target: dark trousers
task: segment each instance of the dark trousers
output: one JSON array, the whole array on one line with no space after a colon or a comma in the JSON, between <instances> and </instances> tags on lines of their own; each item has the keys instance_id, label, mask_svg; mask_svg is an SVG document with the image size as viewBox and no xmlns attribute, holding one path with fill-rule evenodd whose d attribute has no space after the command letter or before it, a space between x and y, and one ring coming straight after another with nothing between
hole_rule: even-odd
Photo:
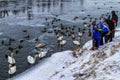
<instances>
[{"instance_id":1,"label":"dark trousers","mask_svg":"<svg viewBox=\"0 0 120 80\"><path fill-rule=\"evenodd\" d=\"M96 39L93 39L93 47L99 47L98 44L98 39L94 38Z\"/></svg>"},{"instance_id":2,"label":"dark trousers","mask_svg":"<svg viewBox=\"0 0 120 80\"><path fill-rule=\"evenodd\" d=\"M103 42L104 40L106 44L108 41L108 35L105 35L109 32L103 32L105 33L101 33L101 36L100 45L103 45L105 43Z\"/></svg>"},{"instance_id":3,"label":"dark trousers","mask_svg":"<svg viewBox=\"0 0 120 80\"><path fill-rule=\"evenodd\" d=\"M113 30L112 33L112 38L116 37L115 36L115 30Z\"/></svg>"},{"instance_id":4,"label":"dark trousers","mask_svg":"<svg viewBox=\"0 0 120 80\"><path fill-rule=\"evenodd\" d=\"M110 32L109 39L110 43L111 42L113 37L114 31L112 29Z\"/></svg>"}]
</instances>

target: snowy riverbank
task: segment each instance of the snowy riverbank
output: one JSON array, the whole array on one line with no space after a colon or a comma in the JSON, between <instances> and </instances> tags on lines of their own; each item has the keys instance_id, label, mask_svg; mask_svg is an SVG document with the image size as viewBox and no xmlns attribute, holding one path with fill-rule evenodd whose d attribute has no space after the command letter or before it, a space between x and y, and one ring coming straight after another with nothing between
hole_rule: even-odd
<instances>
[{"instance_id":1,"label":"snowy riverbank","mask_svg":"<svg viewBox=\"0 0 120 80\"><path fill-rule=\"evenodd\" d=\"M91 46L91 41L88 41L79 52L79 54L78 58L73 57L72 52L73 51L66 51L53 54L50 58L46 59L44 62L40 63L32 68L16 76L11 79L8 80L119 80L120 78L120 43L120 29L117 29L116 36L113 41L108 43L103 46L100 47L99 50L97 50L93 51L89 50Z\"/></svg>"}]
</instances>

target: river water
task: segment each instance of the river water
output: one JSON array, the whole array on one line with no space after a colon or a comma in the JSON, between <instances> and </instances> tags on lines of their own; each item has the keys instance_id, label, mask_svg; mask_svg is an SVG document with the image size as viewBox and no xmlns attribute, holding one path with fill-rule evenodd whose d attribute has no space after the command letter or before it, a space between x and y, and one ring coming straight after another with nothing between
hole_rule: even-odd
<instances>
[{"instance_id":1,"label":"river water","mask_svg":"<svg viewBox=\"0 0 120 80\"><path fill-rule=\"evenodd\" d=\"M45 48L44 49L49 51L47 56L50 56L50 54L61 51L66 50L73 50L77 48L77 46L72 43L72 40L70 36L66 36L64 39L68 42L64 45L63 49L59 48L58 45L55 34L52 32L56 29L60 30L60 24L63 24L66 28L70 27L74 28L75 33L77 34L78 30L78 28L83 28L83 23L85 22L89 24L90 20L94 20L96 17L98 22L101 15L107 16L105 15L110 14L111 10L115 10L119 16L119 12L120 8L119 7L120 3L119 0L113 0L115 1L110 0L106 0L102 1L98 0L7 0L0 0L0 80L4 80L10 77L8 73L8 63L6 57L5 59L5 54L9 54L12 52L7 48L10 47L17 47L19 44L20 39L25 41L22 44L23 48L19 50L19 52L15 57L16 62L17 70L16 74L14 76L20 73L33 66L34 65L28 65L26 57L30 54L32 55L36 54L35 44L36 44L34 40L35 38L39 38L40 42L42 42L46 44ZM87 41L92 38L88 37L88 32L86 29L84 36L82 37L81 46ZM10 38L15 39L9 46L7 45L2 45L1 43L4 39L5 44L8 44ZM55 18L60 19L60 21L54 23L55 28L51 23L51 21ZM30 39L29 40L23 37L27 36L25 35L30 35ZM47 28L48 32L42 32L43 28ZM27 30L27 33L23 32L23 30ZM37 60L37 62L41 62L43 60Z\"/></svg>"}]
</instances>

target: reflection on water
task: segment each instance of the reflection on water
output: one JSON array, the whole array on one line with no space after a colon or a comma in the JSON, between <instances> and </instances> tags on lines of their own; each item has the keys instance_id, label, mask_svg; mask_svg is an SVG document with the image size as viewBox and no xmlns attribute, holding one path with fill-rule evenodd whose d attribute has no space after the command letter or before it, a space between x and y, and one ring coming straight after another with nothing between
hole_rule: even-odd
<instances>
[{"instance_id":1,"label":"reflection on water","mask_svg":"<svg viewBox=\"0 0 120 80\"><path fill-rule=\"evenodd\" d=\"M84 4L84 0L80 0L81 5L83 5Z\"/></svg>"},{"instance_id":2,"label":"reflection on water","mask_svg":"<svg viewBox=\"0 0 120 80\"><path fill-rule=\"evenodd\" d=\"M59 14L61 14L65 13L66 7L67 9L69 8L65 6L67 5L71 5L76 2L80 2L81 7L84 3L84 0L24 0L26 1L22 0L12 0L6 1L2 0L4 1L0 1L0 18L3 18L9 16L10 12L11 13L14 15L16 15L22 12L23 13L27 15L28 19L32 19L34 17L35 13L39 13L43 12L50 13L56 11L56 8L60 10L57 10L58 15Z\"/></svg>"}]
</instances>

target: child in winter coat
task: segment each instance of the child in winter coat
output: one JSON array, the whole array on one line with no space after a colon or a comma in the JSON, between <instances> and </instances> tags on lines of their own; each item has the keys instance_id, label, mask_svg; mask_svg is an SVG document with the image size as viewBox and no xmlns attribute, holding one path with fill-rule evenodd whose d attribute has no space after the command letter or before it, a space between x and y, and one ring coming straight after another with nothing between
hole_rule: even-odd
<instances>
[{"instance_id":1,"label":"child in winter coat","mask_svg":"<svg viewBox=\"0 0 120 80\"><path fill-rule=\"evenodd\" d=\"M100 44L100 33L97 26L96 25L96 21L93 21L91 25L92 25L92 46L91 50L94 50L99 48Z\"/></svg>"}]
</instances>

